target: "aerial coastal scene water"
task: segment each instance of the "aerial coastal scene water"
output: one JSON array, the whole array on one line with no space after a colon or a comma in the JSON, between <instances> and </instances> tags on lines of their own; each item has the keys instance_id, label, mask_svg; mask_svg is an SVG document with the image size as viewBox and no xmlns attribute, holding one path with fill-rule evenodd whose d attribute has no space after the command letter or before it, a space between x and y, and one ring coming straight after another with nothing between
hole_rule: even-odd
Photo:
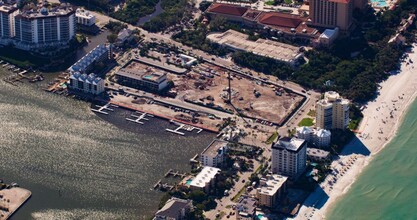
<instances>
[{"instance_id":1,"label":"aerial coastal scene water","mask_svg":"<svg viewBox=\"0 0 417 220\"><path fill-rule=\"evenodd\" d=\"M192 0L0 0L0 220L52 219L239 220L269 220L286 219L303 220L336 219L414 219L417 174L416 151L417 141L417 73L417 0L311 0L307 2L292 0L236 0L230 1Z\"/></svg>"},{"instance_id":2,"label":"aerial coastal scene water","mask_svg":"<svg viewBox=\"0 0 417 220\"><path fill-rule=\"evenodd\" d=\"M194 136L183 137L165 132L168 122L156 119L144 126L125 123L123 109L116 114L122 115L102 119L90 112L90 104L43 92L41 88L31 84L22 85L17 88L0 80L1 135L2 159L1 173L4 180L18 180L19 184L31 189L33 195L30 202L21 210L14 215L14 219L27 219L32 217L42 219L54 218L65 219L93 218L136 219L152 215L158 205L161 194L151 190L152 186L170 168L185 171L189 171L188 160L207 146L215 135L204 132ZM5 70L1 68L1 78L6 75ZM116 126L110 122L115 122Z\"/></svg>"}]
</instances>

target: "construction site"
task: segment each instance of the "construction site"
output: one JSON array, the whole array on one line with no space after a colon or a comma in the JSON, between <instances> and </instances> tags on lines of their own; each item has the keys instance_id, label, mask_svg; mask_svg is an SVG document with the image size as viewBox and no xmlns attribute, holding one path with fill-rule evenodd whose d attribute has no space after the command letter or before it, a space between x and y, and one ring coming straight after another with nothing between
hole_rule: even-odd
<instances>
[{"instance_id":1,"label":"construction site","mask_svg":"<svg viewBox=\"0 0 417 220\"><path fill-rule=\"evenodd\" d=\"M285 119L302 101L304 97L278 86L266 84L259 80L255 80L245 76L230 71L224 68L207 63L203 63L196 66L189 72L183 75L171 75L170 79L174 82L175 88L173 88L177 94L177 99L202 106L204 106L233 114L238 113L242 116L253 119L262 124L269 125L280 125Z\"/></svg>"}]
</instances>

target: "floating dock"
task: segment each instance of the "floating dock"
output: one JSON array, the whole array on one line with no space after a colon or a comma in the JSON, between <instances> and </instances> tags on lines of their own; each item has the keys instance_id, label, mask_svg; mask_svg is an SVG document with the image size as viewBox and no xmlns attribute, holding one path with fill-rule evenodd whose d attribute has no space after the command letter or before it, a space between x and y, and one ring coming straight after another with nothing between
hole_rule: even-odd
<instances>
[{"instance_id":1,"label":"floating dock","mask_svg":"<svg viewBox=\"0 0 417 220\"><path fill-rule=\"evenodd\" d=\"M141 115L137 115L133 114L130 116L135 118L137 119L126 118L126 120L140 124L144 124L145 123L141 121L144 120L148 121L149 119L144 117L147 117L145 116L151 117L155 117L152 115L147 113L136 111L135 113Z\"/></svg>"},{"instance_id":2,"label":"floating dock","mask_svg":"<svg viewBox=\"0 0 417 220\"><path fill-rule=\"evenodd\" d=\"M169 177L171 176L175 177L179 177L183 178L187 176L187 173L181 173L178 171L174 171L173 169L169 169L167 173L166 172L165 177Z\"/></svg>"},{"instance_id":3,"label":"floating dock","mask_svg":"<svg viewBox=\"0 0 417 220\"><path fill-rule=\"evenodd\" d=\"M110 106L116 108L119 106L115 105L114 105L110 103L105 104L107 105L102 106L96 105L96 107L100 108L98 109L93 109L92 107L91 111L106 115L110 114L104 110L111 111L113 112L114 110L115 109L109 108Z\"/></svg>"},{"instance_id":4,"label":"floating dock","mask_svg":"<svg viewBox=\"0 0 417 220\"><path fill-rule=\"evenodd\" d=\"M166 131L177 134L184 136L186 134L182 132L180 132L180 130L184 130L190 132L197 130L197 134L202 133L200 132L204 129L199 128L184 124L171 120L170 122L176 124L178 127L175 129L174 130L170 129L165 129Z\"/></svg>"}]
</instances>

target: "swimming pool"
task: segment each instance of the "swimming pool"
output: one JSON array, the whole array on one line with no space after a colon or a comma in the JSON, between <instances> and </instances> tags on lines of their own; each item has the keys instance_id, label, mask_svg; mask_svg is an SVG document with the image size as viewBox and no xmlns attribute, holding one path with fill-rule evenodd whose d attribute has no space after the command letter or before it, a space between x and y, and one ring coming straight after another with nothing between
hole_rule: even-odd
<instances>
[{"instance_id":1,"label":"swimming pool","mask_svg":"<svg viewBox=\"0 0 417 220\"><path fill-rule=\"evenodd\" d=\"M378 7L387 7L388 5L386 1L384 0L371 0L372 5Z\"/></svg>"},{"instance_id":2,"label":"swimming pool","mask_svg":"<svg viewBox=\"0 0 417 220\"><path fill-rule=\"evenodd\" d=\"M191 178L187 180L186 181L186 185L190 185L193 179Z\"/></svg>"}]
</instances>

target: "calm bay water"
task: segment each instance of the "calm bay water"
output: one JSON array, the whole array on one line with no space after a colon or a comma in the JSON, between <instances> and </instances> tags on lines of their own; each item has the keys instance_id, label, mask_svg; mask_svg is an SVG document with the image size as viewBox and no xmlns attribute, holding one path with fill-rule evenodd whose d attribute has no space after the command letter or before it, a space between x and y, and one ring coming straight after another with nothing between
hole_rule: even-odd
<instances>
[{"instance_id":1,"label":"calm bay water","mask_svg":"<svg viewBox=\"0 0 417 220\"><path fill-rule=\"evenodd\" d=\"M164 132L165 127L170 126L168 122L152 118L145 126L127 122L124 118L130 116L130 111L118 110L108 116L97 116L90 111L90 107L87 103L44 92L36 86L27 84L15 87L0 80L0 178L7 182L17 182L23 187L32 191L33 197L13 217L13 219L144 219L156 211L162 193L150 190L154 183L163 177L164 173L171 168L185 171L189 170L188 160L197 153L201 152L215 135L206 133L184 137ZM0 68L0 78L2 79L9 74Z\"/></svg>"},{"instance_id":2,"label":"calm bay water","mask_svg":"<svg viewBox=\"0 0 417 220\"><path fill-rule=\"evenodd\" d=\"M417 214L415 210L417 206L417 138L417 101L414 101L405 117L403 122L395 138L380 152L375 157L365 169L358 179L352 186L348 193L338 201L333 209L328 212L327 219L417 219Z\"/></svg>"}]
</instances>

